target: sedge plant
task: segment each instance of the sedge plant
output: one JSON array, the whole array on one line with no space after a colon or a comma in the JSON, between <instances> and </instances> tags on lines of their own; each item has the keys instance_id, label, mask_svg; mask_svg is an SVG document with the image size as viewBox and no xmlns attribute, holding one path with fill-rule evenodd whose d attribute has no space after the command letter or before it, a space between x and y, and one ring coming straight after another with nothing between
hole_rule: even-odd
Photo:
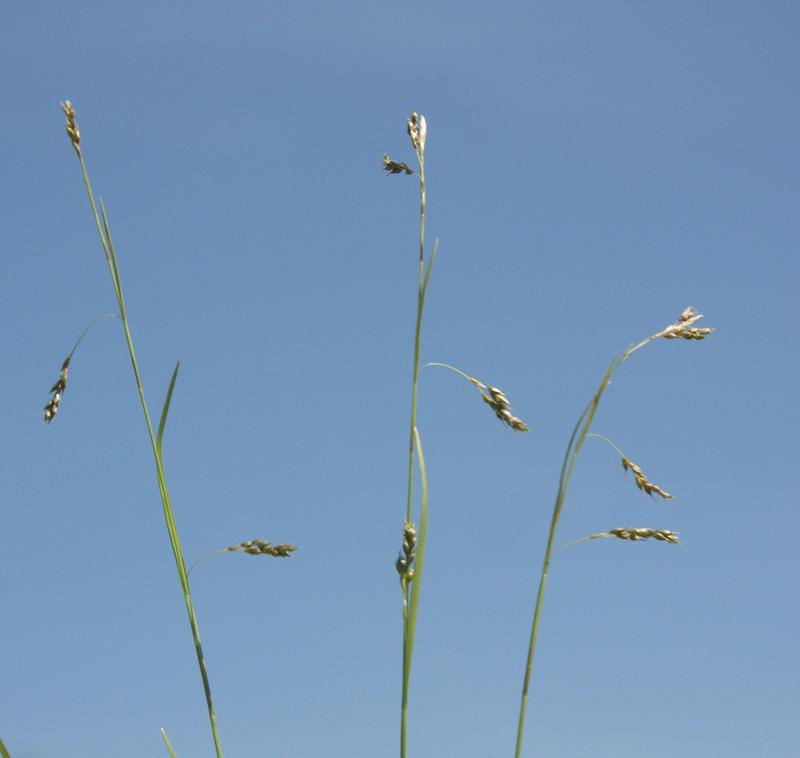
<instances>
[{"instance_id":1,"label":"sedge plant","mask_svg":"<svg viewBox=\"0 0 800 758\"><path fill-rule=\"evenodd\" d=\"M432 270L438 250L438 240L434 243L429 262L425 261L425 215L426 211L425 152L427 125L425 117L413 111L406 124L409 137L417 158L420 195L419 250L416 317L414 337L408 456L407 489L402 549L395 565L399 575L402 594L402 677L400 747L401 758L407 757L408 708L413 652L426 545L428 508L428 487L420 437L417 425L417 416L422 324L426 296ZM413 490L415 466L415 453L419 464L421 497L419 526L413 521ZM390 174L412 174L413 170L406 164L394 161L386 154L383 160L384 169Z\"/></svg>"},{"instance_id":2,"label":"sedge plant","mask_svg":"<svg viewBox=\"0 0 800 758\"><path fill-rule=\"evenodd\" d=\"M575 424L564 455L538 587L524 673L515 744L515 758L521 758L525 722L532 671L545 592L560 518L577 461L587 437L592 436L600 438L612 446L621 457L623 468L633 472L638 489L652 497L655 493L666 500L672 499L672 495L650 481L639 467L623 454L619 447L605 436L590 433L600 402L617 369L639 350L659 339L699 341L711 334L712 328L694 326L703 316L689 306L680 315L676 322L635 344L613 359L604 373L597 389ZM679 544L678 534L670 530L649 528L616 528L608 531L593 534L573 542L581 542L603 538L613 538L630 541L652 539L673 544Z\"/></svg>"},{"instance_id":3,"label":"sedge plant","mask_svg":"<svg viewBox=\"0 0 800 758\"><path fill-rule=\"evenodd\" d=\"M162 508L189 622L205 697L216 755L222 758L222 750L205 658L203 651L189 580L191 568L187 569L166 481L163 452L163 437L180 366L178 361L171 377L157 428L154 429L149 408L145 396L132 335L128 319L117 254L112 240L106 211L102 202L96 203L87 169L74 107L67 101L60 105L66 118L66 131L79 162L88 199L112 282L117 302L119 313L106 314L95 319L80 335L61 367L58 378L50 390L51 396L44 408L44 421L49 424L58 413L67 382L69 368L76 350L94 324L106 318L118 317L121 321L139 398L143 413L155 464L157 484L162 503ZM298 548L290 544L274 544L266 540L254 539L214 551L195 562L192 566L213 555L234 552L287 559ZM166 734L162 728L162 736L170 753L174 755Z\"/></svg>"},{"instance_id":4,"label":"sedge plant","mask_svg":"<svg viewBox=\"0 0 800 758\"><path fill-rule=\"evenodd\" d=\"M127 313L121 279L118 259L111 235L106 211L101 199L98 207L92 188L86 164L74 107L69 100L60 105L66 118L66 132L79 162L88 199L112 282L137 390L143 413L155 465L157 484L162 504L163 513L174 558L195 649L217 758L223 755L209 679L183 551L181 544L165 474L162 442L171 401L180 366L179 362L173 372L156 432L146 399Z\"/></svg>"},{"instance_id":5,"label":"sedge plant","mask_svg":"<svg viewBox=\"0 0 800 758\"><path fill-rule=\"evenodd\" d=\"M431 273L438 252L439 240L435 241L427 265L425 257L425 221L426 211L425 148L427 133L426 118L413 110L405 125L417 159L420 197L419 230L419 249L416 316L414 335L406 501L402 546L395 564L399 576L402 593L402 611L403 627L400 756L406 758L408 750L408 710L411 672L426 545L429 501L428 480L417 421L420 371L421 339L424 309ZM484 401L504 424L518 431L527 431L528 427L522 420L512 415L510 403L504 393L496 387L486 385L449 364L434 362L421 367L442 366L461 375L480 391ZM412 175L415 171L405 163L393 160L387 153L383 156L383 168L390 175ZM419 475L420 493L420 507L418 524L413 518L415 459Z\"/></svg>"}]
</instances>

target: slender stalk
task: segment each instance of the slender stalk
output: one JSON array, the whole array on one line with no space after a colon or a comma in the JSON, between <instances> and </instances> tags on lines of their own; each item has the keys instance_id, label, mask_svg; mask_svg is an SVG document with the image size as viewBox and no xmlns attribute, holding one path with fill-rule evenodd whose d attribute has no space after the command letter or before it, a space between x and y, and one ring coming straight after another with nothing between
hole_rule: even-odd
<instances>
[{"instance_id":1,"label":"slender stalk","mask_svg":"<svg viewBox=\"0 0 800 758\"><path fill-rule=\"evenodd\" d=\"M473 378L469 376L465 373L459 369L449 364L441 362L429 362L424 365L423 368L432 367L434 366L446 368L458 374L471 383L473 383Z\"/></svg>"},{"instance_id":2,"label":"slender stalk","mask_svg":"<svg viewBox=\"0 0 800 758\"><path fill-rule=\"evenodd\" d=\"M424 160L424 150L416 149L419 165L420 201L419 252L418 291L414 346L412 378L412 390L409 441L409 461L408 468L406 521L411 521L412 513L413 487L414 450L414 432L416 424L418 397L419 365L422 321L427 277L425 275L424 245L425 237L425 218L426 202Z\"/></svg>"},{"instance_id":3,"label":"slender stalk","mask_svg":"<svg viewBox=\"0 0 800 758\"><path fill-rule=\"evenodd\" d=\"M559 482L538 588L526 662L517 728L515 751L515 758L520 758L531 677L542 607L557 530L572 475L584 442L589 432L603 394L609 385L614 372L634 353L663 334L659 332L630 347L620 356L613 359L604 374L597 390L575 424L566 449L562 465Z\"/></svg>"},{"instance_id":4,"label":"slender stalk","mask_svg":"<svg viewBox=\"0 0 800 758\"><path fill-rule=\"evenodd\" d=\"M1 738L0 740L0 758L11 758L10 754L2 740Z\"/></svg>"},{"instance_id":5,"label":"slender stalk","mask_svg":"<svg viewBox=\"0 0 800 758\"><path fill-rule=\"evenodd\" d=\"M228 548L224 547L209 552L194 561L188 569L187 574L191 574L191 573L198 564L216 555L224 553L229 552Z\"/></svg>"},{"instance_id":6,"label":"slender stalk","mask_svg":"<svg viewBox=\"0 0 800 758\"><path fill-rule=\"evenodd\" d=\"M413 505L414 454L421 451L417 431L418 386L419 382L421 333L425 300L431 273L438 250L438 239L434 243L429 263L425 266L425 229L426 195L424 156L426 122L415 113L409 121L409 136L413 127L418 130L412 139L419 165L420 205L418 290L413 359L411 403L409 433L406 523L412 522ZM402 758L407 757L407 713L415 631L419 596L419 580L415 569L414 580L403 585L403 637L400 754ZM420 523L420 548L423 544L425 527ZM423 497L427 497L422 470L420 474ZM422 518L427 521L427 503L426 499Z\"/></svg>"},{"instance_id":7,"label":"slender stalk","mask_svg":"<svg viewBox=\"0 0 800 758\"><path fill-rule=\"evenodd\" d=\"M69 358L71 359L82 341L86 335L97 322L109 318L115 318L119 316L115 313L107 313L95 318L83 331L78 338L69 354Z\"/></svg>"},{"instance_id":8,"label":"slender stalk","mask_svg":"<svg viewBox=\"0 0 800 758\"><path fill-rule=\"evenodd\" d=\"M621 459L625 459L626 457L620 448L610 439L604 435L597 433L592 432L587 435L587 437L597 438L604 441L616 451Z\"/></svg>"},{"instance_id":9,"label":"slender stalk","mask_svg":"<svg viewBox=\"0 0 800 758\"><path fill-rule=\"evenodd\" d=\"M222 758L222 749L219 737L209 681L187 574L185 562L166 481L160 442L156 437L145 396L132 336L128 320L116 253L112 241L106 213L101 201L99 214L92 189L85 161L81 150L78 155L89 201L114 287L136 385L155 462L158 488L161 497L164 516L183 594L201 676L217 758Z\"/></svg>"}]
</instances>

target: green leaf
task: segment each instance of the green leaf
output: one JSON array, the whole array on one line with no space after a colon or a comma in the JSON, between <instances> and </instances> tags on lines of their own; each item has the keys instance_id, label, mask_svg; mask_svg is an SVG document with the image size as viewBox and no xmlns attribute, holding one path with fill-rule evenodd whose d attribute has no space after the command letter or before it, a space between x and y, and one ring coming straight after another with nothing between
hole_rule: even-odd
<instances>
[{"instance_id":1,"label":"green leaf","mask_svg":"<svg viewBox=\"0 0 800 758\"><path fill-rule=\"evenodd\" d=\"M157 435L157 449L160 456L161 454L163 435L174 389L179 371L180 367L180 361L178 361L172 375L161 414Z\"/></svg>"},{"instance_id":2,"label":"green leaf","mask_svg":"<svg viewBox=\"0 0 800 758\"><path fill-rule=\"evenodd\" d=\"M165 728L161 728L160 730L162 738L169 752L171 758L177 758L176 754L174 750L164 729Z\"/></svg>"}]
</instances>

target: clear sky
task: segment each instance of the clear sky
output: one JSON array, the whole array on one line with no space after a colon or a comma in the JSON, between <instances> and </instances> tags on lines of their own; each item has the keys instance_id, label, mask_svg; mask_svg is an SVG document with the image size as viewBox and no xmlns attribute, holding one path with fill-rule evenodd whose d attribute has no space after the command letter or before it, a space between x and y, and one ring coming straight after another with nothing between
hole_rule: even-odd
<instances>
[{"instance_id":1,"label":"clear sky","mask_svg":"<svg viewBox=\"0 0 800 758\"><path fill-rule=\"evenodd\" d=\"M615 377L594 424L678 499L665 503L639 494L610 448L592 439L583 450L561 524L559 543L617 526L679 530L684 545L597 540L557 554L545 603L526 734L526 758L788 758L799 755L798 465L797 339L800 5L790 2L151 2L54 2L4 3L0 16L2 278L0 299L3 454L0 460L0 734L15 758L137 758L166 755L158 730L166 727L180 758L213 755L194 652L158 498L153 466L119 321L99 322L75 355L59 416L48 428L40 415L65 354L86 324L116 304L58 102L74 101L93 184L109 210L146 391L157 413L176 359L183 360L166 439L167 472L187 560L256 536L302 547L290 561L219 555L196 568L192 583L226 755L289 758L390 758L398 755L402 599L394 566L404 518L412 337L416 293L418 186L415 177L384 175L382 154L414 164L404 122L413 107L427 116L428 239L441 238L423 334L423 361L446 361L504 390L531 430L523 436L500 425L467 382L440 368L423 372L419 414L431 485L431 520L411 695L410 742L412 758L498 758L511 755L534 594L563 453L571 428L613 355L695 306L717 330L706 342L662 341L637 354Z\"/></svg>"}]
</instances>

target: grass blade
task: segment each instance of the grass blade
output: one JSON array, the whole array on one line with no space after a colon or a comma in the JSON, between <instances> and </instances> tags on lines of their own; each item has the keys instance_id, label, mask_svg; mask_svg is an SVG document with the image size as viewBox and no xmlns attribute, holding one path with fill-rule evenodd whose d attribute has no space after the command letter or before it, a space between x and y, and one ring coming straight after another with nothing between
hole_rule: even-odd
<instances>
[{"instance_id":1,"label":"grass blade","mask_svg":"<svg viewBox=\"0 0 800 758\"><path fill-rule=\"evenodd\" d=\"M420 436L416 426L414 430L416 451L420 477L420 502L421 500L419 534L410 602L408 622L408 631L406 643L407 648L405 677L410 679L410 674L415 636L415 632L421 587L427 537L428 511L428 485L426 468Z\"/></svg>"},{"instance_id":2,"label":"grass blade","mask_svg":"<svg viewBox=\"0 0 800 758\"><path fill-rule=\"evenodd\" d=\"M164 729L165 728L161 728L160 730L162 738L166 746L171 758L177 758L176 754Z\"/></svg>"},{"instance_id":3,"label":"grass blade","mask_svg":"<svg viewBox=\"0 0 800 758\"><path fill-rule=\"evenodd\" d=\"M161 414L157 434L157 448L160 456L161 455L163 435L174 389L180 368L180 361L178 361L172 375Z\"/></svg>"},{"instance_id":4,"label":"grass blade","mask_svg":"<svg viewBox=\"0 0 800 758\"><path fill-rule=\"evenodd\" d=\"M111 275L135 381L155 462L158 489L161 497L163 512L174 557L192 635L207 706L208 714L217 758L223 755L211 692L207 668L203 651L183 553L166 480L159 442L152 424L149 408L146 400L130 327L128 322L118 262L104 205L100 201L100 213L97 206L80 144L79 133L72 104L68 102L62 104L62 109L67 117L67 131L79 160L87 194L105 256ZM173 386L170 387L159 431L162 434ZM173 385L177 375L177 367L173 377Z\"/></svg>"}]
</instances>

